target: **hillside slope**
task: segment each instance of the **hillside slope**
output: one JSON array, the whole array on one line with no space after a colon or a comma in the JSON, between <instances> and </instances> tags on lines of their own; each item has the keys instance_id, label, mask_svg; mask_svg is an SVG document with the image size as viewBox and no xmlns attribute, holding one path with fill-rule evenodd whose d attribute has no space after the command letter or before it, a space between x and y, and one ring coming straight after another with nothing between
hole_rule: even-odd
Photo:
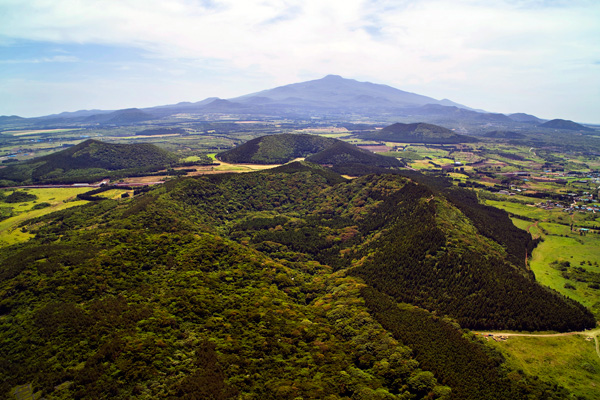
<instances>
[{"instance_id":1,"label":"hillside slope","mask_svg":"<svg viewBox=\"0 0 600 400\"><path fill-rule=\"evenodd\" d=\"M586 309L538 285L523 267L510 263L508 239L496 241L480 233L480 229L442 194L425 183L392 174L369 175L350 180L306 161L255 173L214 175L174 180L127 201L106 200L37 218L24 227L36 235L30 242L0 251L0 340L1 394L28 382L46 398L174 398L259 399L333 398L398 399L414 398L465 399L567 399L566 391L506 367L501 356L458 328L445 314L467 327L500 327L504 329L581 329L596 324ZM500 226L511 221L502 213L491 220ZM516 240L517 251L526 251L527 241ZM413 302L419 309L400 303Z\"/></svg>"},{"instance_id":2,"label":"hillside slope","mask_svg":"<svg viewBox=\"0 0 600 400\"><path fill-rule=\"evenodd\" d=\"M317 153L306 158L306 161L324 165L335 165L351 163L384 167L399 167L405 165L396 158L383 156L376 154L367 150L361 149L349 143L341 141L338 141L331 146Z\"/></svg>"},{"instance_id":3,"label":"hillside slope","mask_svg":"<svg viewBox=\"0 0 600 400\"><path fill-rule=\"evenodd\" d=\"M12 183L20 184L64 182L93 181L103 177L110 176L111 172L120 171L140 172L167 166L178 161L176 156L151 144L142 143L138 144L112 144L90 139L64 150L0 169L0 180L6 180L6 186Z\"/></svg>"},{"instance_id":4,"label":"hillside slope","mask_svg":"<svg viewBox=\"0 0 600 400\"><path fill-rule=\"evenodd\" d=\"M216 156L222 161L234 163L279 164L285 163L301 157L318 164L331 165L353 163L385 167L398 167L404 164L395 158L382 156L365 150L340 140L307 134L278 134L256 138L225 152L220 153Z\"/></svg>"},{"instance_id":5,"label":"hillside slope","mask_svg":"<svg viewBox=\"0 0 600 400\"><path fill-rule=\"evenodd\" d=\"M593 131L593 129L587 127L577 123L570 120L554 119L539 125L539 127L553 129L571 130L576 131Z\"/></svg>"},{"instance_id":6,"label":"hillside slope","mask_svg":"<svg viewBox=\"0 0 600 400\"><path fill-rule=\"evenodd\" d=\"M226 162L237 163L280 164L288 162L296 158L308 156L320 152L335 143L335 139L327 138L315 135L301 134L279 134L260 137L249 141L232 149L218 154L217 158Z\"/></svg>"}]
</instances>

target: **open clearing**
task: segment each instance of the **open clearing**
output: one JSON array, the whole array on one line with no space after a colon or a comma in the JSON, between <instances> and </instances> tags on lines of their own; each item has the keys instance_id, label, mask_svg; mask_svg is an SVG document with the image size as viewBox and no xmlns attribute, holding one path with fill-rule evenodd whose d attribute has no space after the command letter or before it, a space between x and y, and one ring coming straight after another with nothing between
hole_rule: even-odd
<instances>
[{"instance_id":1,"label":"open clearing","mask_svg":"<svg viewBox=\"0 0 600 400\"><path fill-rule=\"evenodd\" d=\"M87 201L80 200L76 200L77 194L84 193L90 190L90 188L44 188L42 189L26 189L28 193L38 196L38 200L20 203L0 203L0 207L5 208L12 208L15 215L7 219L0 221L0 248L29 240L32 235L19 229L19 224L27 220L51 213L52 212L87 203ZM32 209L35 205L43 202L49 203L50 207L34 210ZM6 192L11 192L11 189Z\"/></svg>"},{"instance_id":2,"label":"open clearing","mask_svg":"<svg viewBox=\"0 0 600 400\"><path fill-rule=\"evenodd\" d=\"M597 398L600 391L600 360L597 347L597 339L600 329L596 329L591 331L553 335L544 335L509 333L493 333L498 335L507 336L508 340L487 342L503 353L508 364L516 369L520 369L543 380L557 383L572 391L575 395L584 396L589 399Z\"/></svg>"},{"instance_id":3,"label":"open clearing","mask_svg":"<svg viewBox=\"0 0 600 400\"><path fill-rule=\"evenodd\" d=\"M591 233L582 236L578 231L571 231L570 224L574 223L576 227L592 223L589 219L590 214L576 213L571 216L559 209L547 210L529 205L504 201L497 201L487 200L486 204L503 209L513 215L513 224L522 229L527 229L534 239L539 236L542 240L534 250L529 260L531 269L534 273L538 282L555 290L562 294L575 300L589 308L596 316L600 316L600 289L590 288L589 283L564 278L559 270L550 265L556 261L568 261L570 265L580 267L595 273L600 273L600 268L596 263L600 263L600 235Z\"/></svg>"}]
</instances>

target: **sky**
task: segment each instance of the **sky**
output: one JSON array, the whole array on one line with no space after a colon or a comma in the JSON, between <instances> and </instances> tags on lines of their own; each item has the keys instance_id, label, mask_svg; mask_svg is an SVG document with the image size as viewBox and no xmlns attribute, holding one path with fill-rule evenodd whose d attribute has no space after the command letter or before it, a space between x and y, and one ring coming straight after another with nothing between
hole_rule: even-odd
<instances>
[{"instance_id":1,"label":"sky","mask_svg":"<svg viewBox=\"0 0 600 400\"><path fill-rule=\"evenodd\" d=\"M560 118L587 123L600 123L600 0L0 0L0 115L38 116L83 109L117 109L199 101L209 97L230 98L282 85L321 78L329 74L386 85L438 99L445 98L475 108L504 113L525 112L547 119Z\"/></svg>"}]
</instances>

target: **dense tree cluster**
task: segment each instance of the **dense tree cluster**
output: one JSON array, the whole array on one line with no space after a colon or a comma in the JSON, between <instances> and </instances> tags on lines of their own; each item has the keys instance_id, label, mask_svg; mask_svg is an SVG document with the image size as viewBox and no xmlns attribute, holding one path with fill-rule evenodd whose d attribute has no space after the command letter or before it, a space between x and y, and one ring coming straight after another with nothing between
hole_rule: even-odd
<instances>
[{"instance_id":1,"label":"dense tree cluster","mask_svg":"<svg viewBox=\"0 0 600 400\"><path fill-rule=\"evenodd\" d=\"M151 144L146 143L130 144L110 144L90 139L70 148L25 162L10 165L5 168L0 169L0 180L5 180L7 184L48 183L63 183L90 182L109 177L117 178L155 171L173 165L178 161L176 156Z\"/></svg>"},{"instance_id":2,"label":"dense tree cluster","mask_svg":"<svg viewBox=\"0 0 600 400\"><path fill-rule=\"evenodd\" d=\"M142 188L130 199L97 201L34 219L21 226L36 235L30 242L6 248L0 253L0 376L0 393L5 394L14 386L30 383L47 398L106 398L383 399L558 398L566 393L509 368L482 343L467 336L446 315L468 327L571 330L587 327L595 322L583 307L539 286L522 266L513 265L508 240L501 233L509 220L505 214L472 219L455 204L463 197L444 196L445 183L431 184L394 174L367 175L349 181L325 168L308 163L293 163L269 171L175 179L155 188ZM465 207L486 213L468 200ZM398 303L411 303L422 308L398 307ZM484 236L482 225L496 223Z\"/></svg>"},{"instance_id":3,"label":"dense tree cluster","mask_svg":"<svg viewBox=\"0 0 600 400\"><path fill-rule=\"evenodd\" d=\"M527 399L531 398L562 399L567 397L568 393L563 390L557 390L556 386L545 384L515 371L511 372L499 367L503 361L502 356L481 345L474 337L465 334L454 326L452 321L434 316L422 309L408 305L398 305L387 296L372 288L365 288L361 292L369 308L386 329L405 344L413 349L423 368L434 372L440 382L451 387L453 399Z\"/></svg>"}]
</instances>

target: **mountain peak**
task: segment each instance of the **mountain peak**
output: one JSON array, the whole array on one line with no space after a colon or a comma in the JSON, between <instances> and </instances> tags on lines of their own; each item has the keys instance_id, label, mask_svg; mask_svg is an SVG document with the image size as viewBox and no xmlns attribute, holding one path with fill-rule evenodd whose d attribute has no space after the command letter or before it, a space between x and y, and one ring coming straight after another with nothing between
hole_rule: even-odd
<instances>
[{"instance_id":1,"label":"mountain peak","mask_svg":"<svg viewBox=\"0 0 600 400\"><path fill-rule=\"evenodd\" d=\"M330 74L321 79L326 80L342 80L346 79L339 75Z\"/></svg>"}]
</instances>

